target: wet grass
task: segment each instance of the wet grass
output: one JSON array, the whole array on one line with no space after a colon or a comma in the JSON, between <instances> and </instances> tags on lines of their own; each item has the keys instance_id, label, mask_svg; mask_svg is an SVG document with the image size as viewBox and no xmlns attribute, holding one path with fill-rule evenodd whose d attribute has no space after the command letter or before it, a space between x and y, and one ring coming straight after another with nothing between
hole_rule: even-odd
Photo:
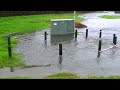
<instances>
[{"instance_id":1,"label":"wet grass","mask_svg":"<svg viewBox=\"0 0 120 90\"><path fill-rule=\"evenodd\" d=\"M8 50L7 39L6 38L0 37L0 41L1 39L0 44L0 68L9 67L16 67L24 65L24 64L21 58L20 54L16 53L13 52L12 55L13 56L12 59L9 59L8 55L8 51L7 48ZM11 43L12 47L12 52L14 47L15 49L16 44L18 41L18 39L14 37L12 37L11 39L12 41L12 45Z\"/></svg>"},{"instance_id":2,"label":"wet grass","mask_svg":"<svg viewBox=\"0 0 120 90\"><path fill-rule=\"evenodd\" d=\"M9 58L6 52L2 53L4 52L0 52L0 68L9 67L13 67L24 66L24 62L22 60L20 55L15 53L13 53L13 55L12 59L9 59Z\"/></svg>"},{"instance_id":3,"label":"wet grass","mask_svg":"<svg viewBox=\"0 0 120 90\"><path fill-rule=\"evenodd\" d=\"M103 15L105 16L101 16L101 18L110 19L120 19L120 16L110 15Z\"/></svg>"},{"instance_id":4,"label":"wet grass","mask_svg":"<svg viewBox=\"0 0 120 90\"><path fill-rule=\"evenodd\" d=\"M47 77L44 78L46 79L79 79L78 75L74 73L70 73L62 72L63 73L59 73L47 76Z\"/></svg>"},{"instance_id":5,"label":"wet grass","mask_svg":"<svg viewBox=\"0 0 120 90\"><path fill-rule=\"evenodd\" d=\"M120 79L120 76L91 76L83 78L82 78L76 74L75 73L71 73L64 72L60 73L59 73L47 76L47 77L44 78L47 79Z\"/></svg>"},{"instance_id":6,"label":"wet grass","mask_svg":"<svg viewBox=\"0 0 120 90\"><path fill-rule=\"evenodd\" d=\"M120 79L120 76L94 76L92 77L88 77L88 79Z\"/></svg>"},{"instance_id":7,"label":"wet grass","mask_svg":"<svg viewBox=\"0 0 120 90\"><path fill-rule=\"evenodd\" d=\"M0 17L0 67L18 66L21 66L22 63L20 62L21 60L20 61L20 56L19 56L14 53L13 56L12 60L10 60L8 59L7 46L7 39L4 37L10 34L17 33L26 33L35 31L40 30L47 28L50 28L50 20L53 19L64 19L73 18L73 13L66 13L64 14L46 14L36 15L20 16L16 16L4 17ZM14 36L11 41L12 43L12 49L15 48L17 41L18 43L18 38ZM76 18L77 22L78 20L79 22L85 20L82 18Z\"/></svg>"},{"instance_id":8,"label":"wet grass","mask_svg":"<svg viewBox=\"0 0 120 90\"><path fill-rule=\"evenodd\" d=\"M4 78L0 78L1 79L29 79L31 78L26 76L24 77L14 76L16 77L12 77Z\"/></svg>"}]
</instances>

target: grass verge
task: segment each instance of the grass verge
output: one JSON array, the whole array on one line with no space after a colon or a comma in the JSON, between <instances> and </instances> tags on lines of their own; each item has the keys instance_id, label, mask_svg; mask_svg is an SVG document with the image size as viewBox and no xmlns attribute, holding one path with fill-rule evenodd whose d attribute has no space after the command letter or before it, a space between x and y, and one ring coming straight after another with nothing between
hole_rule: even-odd
<instances>
[{"instance_id":1,"label":"grass verge","mask_svg":"<svg viewBox=\"0 0 120 90\"><path fill-rule=\"evenodd\" d=\"M88 77L88 79L120 79L120 76L91 76L93 77Z\"/></svg>"},{"instance_id":2,"label":"grass verge","mask_svg":"<svg viewBox=\"0 0 120 90\"><path fill-rule=\"evenodd\" d=\"M0 78L1 79L31 79L29 77L25 76L26 77L22 77L14 76L16 77L12 77L4 78Z\"/></svg>"},{"instance_id":3,"label":"grass verge","mask_svg":"<svg viewBox=\"0 0 120 90\"><path fill-rule=\"evenodd\" d=\"M110 19L120 19L120 16L108 15L103 15L105 16L100 16L101 18Z\"/></svg>"},{"instance_id":4,"label":"grass verge","mask_svg":"<svg viewBox=\"0 0 120 90\"><path fill-rule=\"evenodd\" d=\"M44 78L47 79L120 79L120 76L91 76L84 78L82 78L76 74L72 73L71 73L61 72L63 73L59 73L47 76L47 77Z\"/></svg>"}]
</instances>

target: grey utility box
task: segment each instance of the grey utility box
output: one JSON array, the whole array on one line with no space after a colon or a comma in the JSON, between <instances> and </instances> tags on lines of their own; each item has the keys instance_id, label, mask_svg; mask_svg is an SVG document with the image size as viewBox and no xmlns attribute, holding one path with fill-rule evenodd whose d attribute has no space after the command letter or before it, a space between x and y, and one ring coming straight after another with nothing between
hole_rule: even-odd
<instances>
[{"instance_id":1,"label":"grey utility box","mask_svg":"<svg viewBox=\"0 0 120 90\"><path fill-rule=\"evenodd\" d=\"M51 34L52 35L59 35L72 34L74 33L74 19L53 19L55 20L51 20L51 32L50 30Z\"/></svg>"},{"instance_id":2,"label":"grey utility box","mask_svg":"<svg viewBox=\"0 0 120 90\"><path fill-rule=\"evenodd\" d=\"M120 11L115 11L116 15L117 13L120 14Z\"/></svg>"}]
</instances>

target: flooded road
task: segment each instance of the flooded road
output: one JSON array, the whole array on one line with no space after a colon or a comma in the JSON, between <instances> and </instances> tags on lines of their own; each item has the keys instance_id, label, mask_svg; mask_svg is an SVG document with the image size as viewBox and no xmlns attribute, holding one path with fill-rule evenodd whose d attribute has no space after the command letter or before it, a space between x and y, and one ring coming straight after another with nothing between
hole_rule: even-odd
<instances>
[{"instance_id":1,"label":"flooded road","mask_svg":"<svg viewBox=\"0 0 120 90\"><path fill-rule=\"evenodd\" d=\"M100 75L98 76L105 75L103 76L112 75L120 75L120 48L120 19L103 19L98 17L98 16L105 15L117 15L112 12L108 12L110 13L93 13L85 14L85 21L81 22L82 23L88 26L89 34L88 33L88 38L86 41L85 35L86 29L78 29L79 34L78 35L77 41L75 41L74 36L75 35L57 36L51 36L50 33L50 29L46 29L40 32L37 32L27 36L23 37L20 38L20 41L17 46L15 50L16 52L20 52L22 54L23 58L23 59L27 65L46 65L51 64L51 66L45 67L37 67L26 69L16 69L15 72L6 72L10 70L6 69L2 70L0 72L1 73L0 77L13 76L28 76L32 77L41 78L50 74L53 74L59 72L71 72L76 73L81 76L88 76ZM97 58L98 47L99 37L99 31L102 30L102 49L106 49L112 46L113 44L113 34L116 34L118 39L117 45L119 45L117 47L106 51L101 53L101 57ZM63 44L63 52L62 61L59 57L59 44ZM44 41L44 31L47 31L48 35L47 36L47 42Z\"/></svg>"}]
</instances>

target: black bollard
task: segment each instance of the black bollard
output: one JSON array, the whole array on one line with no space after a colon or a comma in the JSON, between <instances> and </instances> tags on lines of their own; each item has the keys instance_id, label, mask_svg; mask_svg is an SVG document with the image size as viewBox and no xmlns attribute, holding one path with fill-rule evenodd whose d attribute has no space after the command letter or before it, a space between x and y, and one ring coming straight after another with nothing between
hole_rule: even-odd
<instances>
[{"instance_id":1,"label":"black bollard","mask_svg":"<svg viewBox=\"0 0 120 90\"><path fill-rule=\"evenodd\" d=\"M100 53L101 49L102 42L103 41L99 40L98 52L98 58L100 57L101 51Z\"/></svg>"},{"instance_id":2,"label":"black bollard","mask_svg":"<svg viewBox=\"0 0 120 90\"><path fill-rule=\"evenodd\" d=\"M10 72L14 72L14 68L12 67L10 67Z\"/></svg>"},{"instance_id":3,"label":"black bollard","mask_svg":"<svg viewBox=\"0 0 120 90\"><path fill-rule=\"evenodd\" d=\"M103 37L102 36L102 30L100 30L99 38Z\"/></svg>"},{"instance_id":4,"label":"black bollard","mask_svg":"<svg viewBox=\"0 0 120 90\"><path fill-rule=\"evenodd\" d=\"M12 54L11 45L11 40L9 36L8 38L8 52L9 58L12 58Z\"/></svg>"},{"instance_id":5,"label":"black bollard","mask_svg":"<svg viewBox=\"0 0 120 90\"><path fill-rule=\"evenodd\" d=\"M62 56L62 44L59 44L59 55Z\"/></svg>"},{"instance_id":6,"label":"black bollard","mask_svg":"<svg viewBox=\"0 0 120 90\"><path fill-rule=\"evenodd\" d=\"M88 29L86 29L86 38L88 38Z\"/></svg>"},{"instance_id":7,"label":"black bollard","mask_svg":"<svg viewBox=\"0 0 120 90\"><path fill-rule=\"evenodd\" d=\"M101 48L102 42L103 41L99 40L99 44L98 51L101 51Z\"/></svg>"},{"instance_id":8,"label":"black bollard","mask_svg":"<svg viewBox=\"0 0 120 90\"><path fill-rule=\"evenodd\" d=\"M115 46L115 40L116 34L113 34L113 43Z\"/></svg>"},{"instance_id":9,"label":"black bollard","mask_svg":"<svg viewBox=\"0 0 120 90\"><path fill-rule=\"evenodd\" d=\"M117 36L115 36L114 45L118 44L117 43Z\"/></svg>"},{"instance_id":10,"label":"black bollard","mask_svg":"<svg viewBox=\"0 0 120 90\"><path fill-rule=\"evenodd\" d=\"M98 51L98 55L97 58L99 58L101 54L102 53Z\"/></svg>"},{"instance_id":11,"label":"black bollard","mask_svg":"<svg viewBox=\"0 0 120 90\"><path fill-rule=\"evenodd\" d=\"M44 35L46 41L47 39L47 32L44 32Z\"/></svg>"},{"instance_id":12,"label":"black bollard","mask_svg":"<svg viewBox=\"0 0 120 90\"><path fill-rule=\"evenodd\" d=\"M78 33L76 29L75 31L75 39L77 39L77 33Z\"/></svg>"}]
</instances>

